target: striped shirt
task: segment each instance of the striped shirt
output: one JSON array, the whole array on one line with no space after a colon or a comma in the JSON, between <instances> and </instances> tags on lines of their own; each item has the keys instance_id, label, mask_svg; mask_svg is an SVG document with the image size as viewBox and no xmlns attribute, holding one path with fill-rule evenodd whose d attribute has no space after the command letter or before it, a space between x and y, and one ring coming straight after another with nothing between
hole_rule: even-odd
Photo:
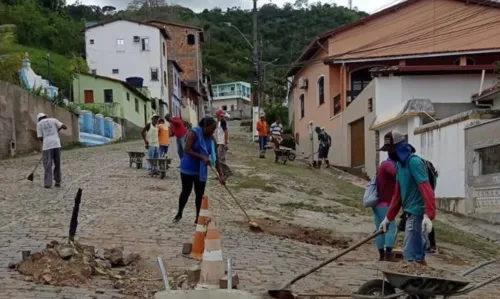
<instances>
[{"instance_id":1,"label":"striped shirt","mask_svg":"<svg viewBox=\"0 0 500 299\"><path fill-rule=\"evenodd\" d=\"M277 124L275 121L270 128L272 137L273 136L281 136L283 131L283 126L281 124Z\"/></svg>"}]
</instances>

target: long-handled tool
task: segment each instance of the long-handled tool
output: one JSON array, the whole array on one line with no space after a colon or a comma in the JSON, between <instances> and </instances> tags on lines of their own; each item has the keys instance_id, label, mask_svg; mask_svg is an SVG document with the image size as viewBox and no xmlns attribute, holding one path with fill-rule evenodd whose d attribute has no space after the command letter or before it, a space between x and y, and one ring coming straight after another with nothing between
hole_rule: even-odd
<instances>
[{"instance_id":1,"label":"long-handled tool","mask_svg":"<svg viewBox=\"0 0 500 299\"><path fill-rule=\"evenodd\" d=\"M274 298L281 299L292 299L295 297L290 290L291 285L329 264L348 253L356 249L366 243L370 241L380 235L384 233L383 231L377 231L371 235L355 244L354 244L340 252L334 256L315 267L301 274L294 278L284 286L278 289L269 289L268 294Z\"/></svg>"},{"instance_id":2,"label":"long-handled tool","mask_svg":"<svg viewBox=\"0 0 500 299\"><path fill-rule=\"evenodd\" d=\"M36 165L34 169L31 174L27 177L27 180L31 181L32 183L34 179L34 174L36 171L38 167L42 161L43 160L43 156L42 156Z\"/></svg>"},{"instance_id":3,"label":"long-handled tool","mask_svg":"<svg viewBox=\"0 0 500 299\"><path fill-rule=\"evenodd\" d=\"M258 232L263 232L262 228L254 221L250 218L250 217L236 198L225 184L223 186L232 198L243 212L246 217L251 231ZM215 170L211 164L210 166L211 170L212 170L219 180L221 179L219 175Z\"/></svg>"}]
</instances>

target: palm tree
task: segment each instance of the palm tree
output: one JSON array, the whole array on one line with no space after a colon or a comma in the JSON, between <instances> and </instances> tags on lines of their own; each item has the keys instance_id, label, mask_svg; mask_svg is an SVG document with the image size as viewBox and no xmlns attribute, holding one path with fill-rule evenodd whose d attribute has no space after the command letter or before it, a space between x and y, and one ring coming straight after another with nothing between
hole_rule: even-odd
<instances>
[{"instance_id":1,"label":"palm tree","mask_svg":"<svg viewBox=\"0 0 500 299\"><path fill-rule=\"evenodd\" d=\"M18 71L20 70L22 61L22 55L19 53L14 53L11 51L12 45L14 45L16 40L15 33L15 25L8 24L4 25L0 25L0 80L8 81L15 83L19 81Z\"/></svg>"}]
</instances>

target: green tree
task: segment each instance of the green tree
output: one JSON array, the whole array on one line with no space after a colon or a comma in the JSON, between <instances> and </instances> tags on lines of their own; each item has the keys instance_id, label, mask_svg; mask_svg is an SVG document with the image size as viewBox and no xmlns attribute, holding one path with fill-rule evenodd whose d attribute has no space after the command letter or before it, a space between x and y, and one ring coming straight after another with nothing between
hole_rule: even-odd
<instances>
[{"instance_id":1,"label":"green tree","mask_svg":"<svg viewBox=\"0 0 500 299\"><path fill-rule=\"evenodd\" d=\"M21 67L22 57L20 53L13 53L9 51L10 47L15 43L15 26L11 24L7 25L0 25L0 80L11 82L18 82L19 80L18 72Z\"/></svg>"}]
</instances>

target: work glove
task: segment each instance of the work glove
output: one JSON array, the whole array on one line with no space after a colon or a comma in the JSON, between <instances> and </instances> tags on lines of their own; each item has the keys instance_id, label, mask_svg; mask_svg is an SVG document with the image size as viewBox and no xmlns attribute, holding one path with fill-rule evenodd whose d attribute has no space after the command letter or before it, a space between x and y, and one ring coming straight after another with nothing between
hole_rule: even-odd
<instances>
[{"instance_id":1,"label":"work glove","mask_svg":"<svg viewBox=\"0 0 500 299\"><path fill-rule=\"evenodd\" d=\"M433 225L432 220L431 222L430 218L426 215L425 214L422 223L422 227L423 233L428 234L432 231Z\"/></svg>"},{"instance_id":2,"label":"work glove","mask_svg":"<svg viewBox=\"0 0 500 299\"><path fill-rule=\"evenodd\" d=\"M390 222L386 216L383 221L381 223L379 227L379 232L380 230L384 232L384 233L387 232L389 224L390 224Z\"/></svg>"}]
</instances>

